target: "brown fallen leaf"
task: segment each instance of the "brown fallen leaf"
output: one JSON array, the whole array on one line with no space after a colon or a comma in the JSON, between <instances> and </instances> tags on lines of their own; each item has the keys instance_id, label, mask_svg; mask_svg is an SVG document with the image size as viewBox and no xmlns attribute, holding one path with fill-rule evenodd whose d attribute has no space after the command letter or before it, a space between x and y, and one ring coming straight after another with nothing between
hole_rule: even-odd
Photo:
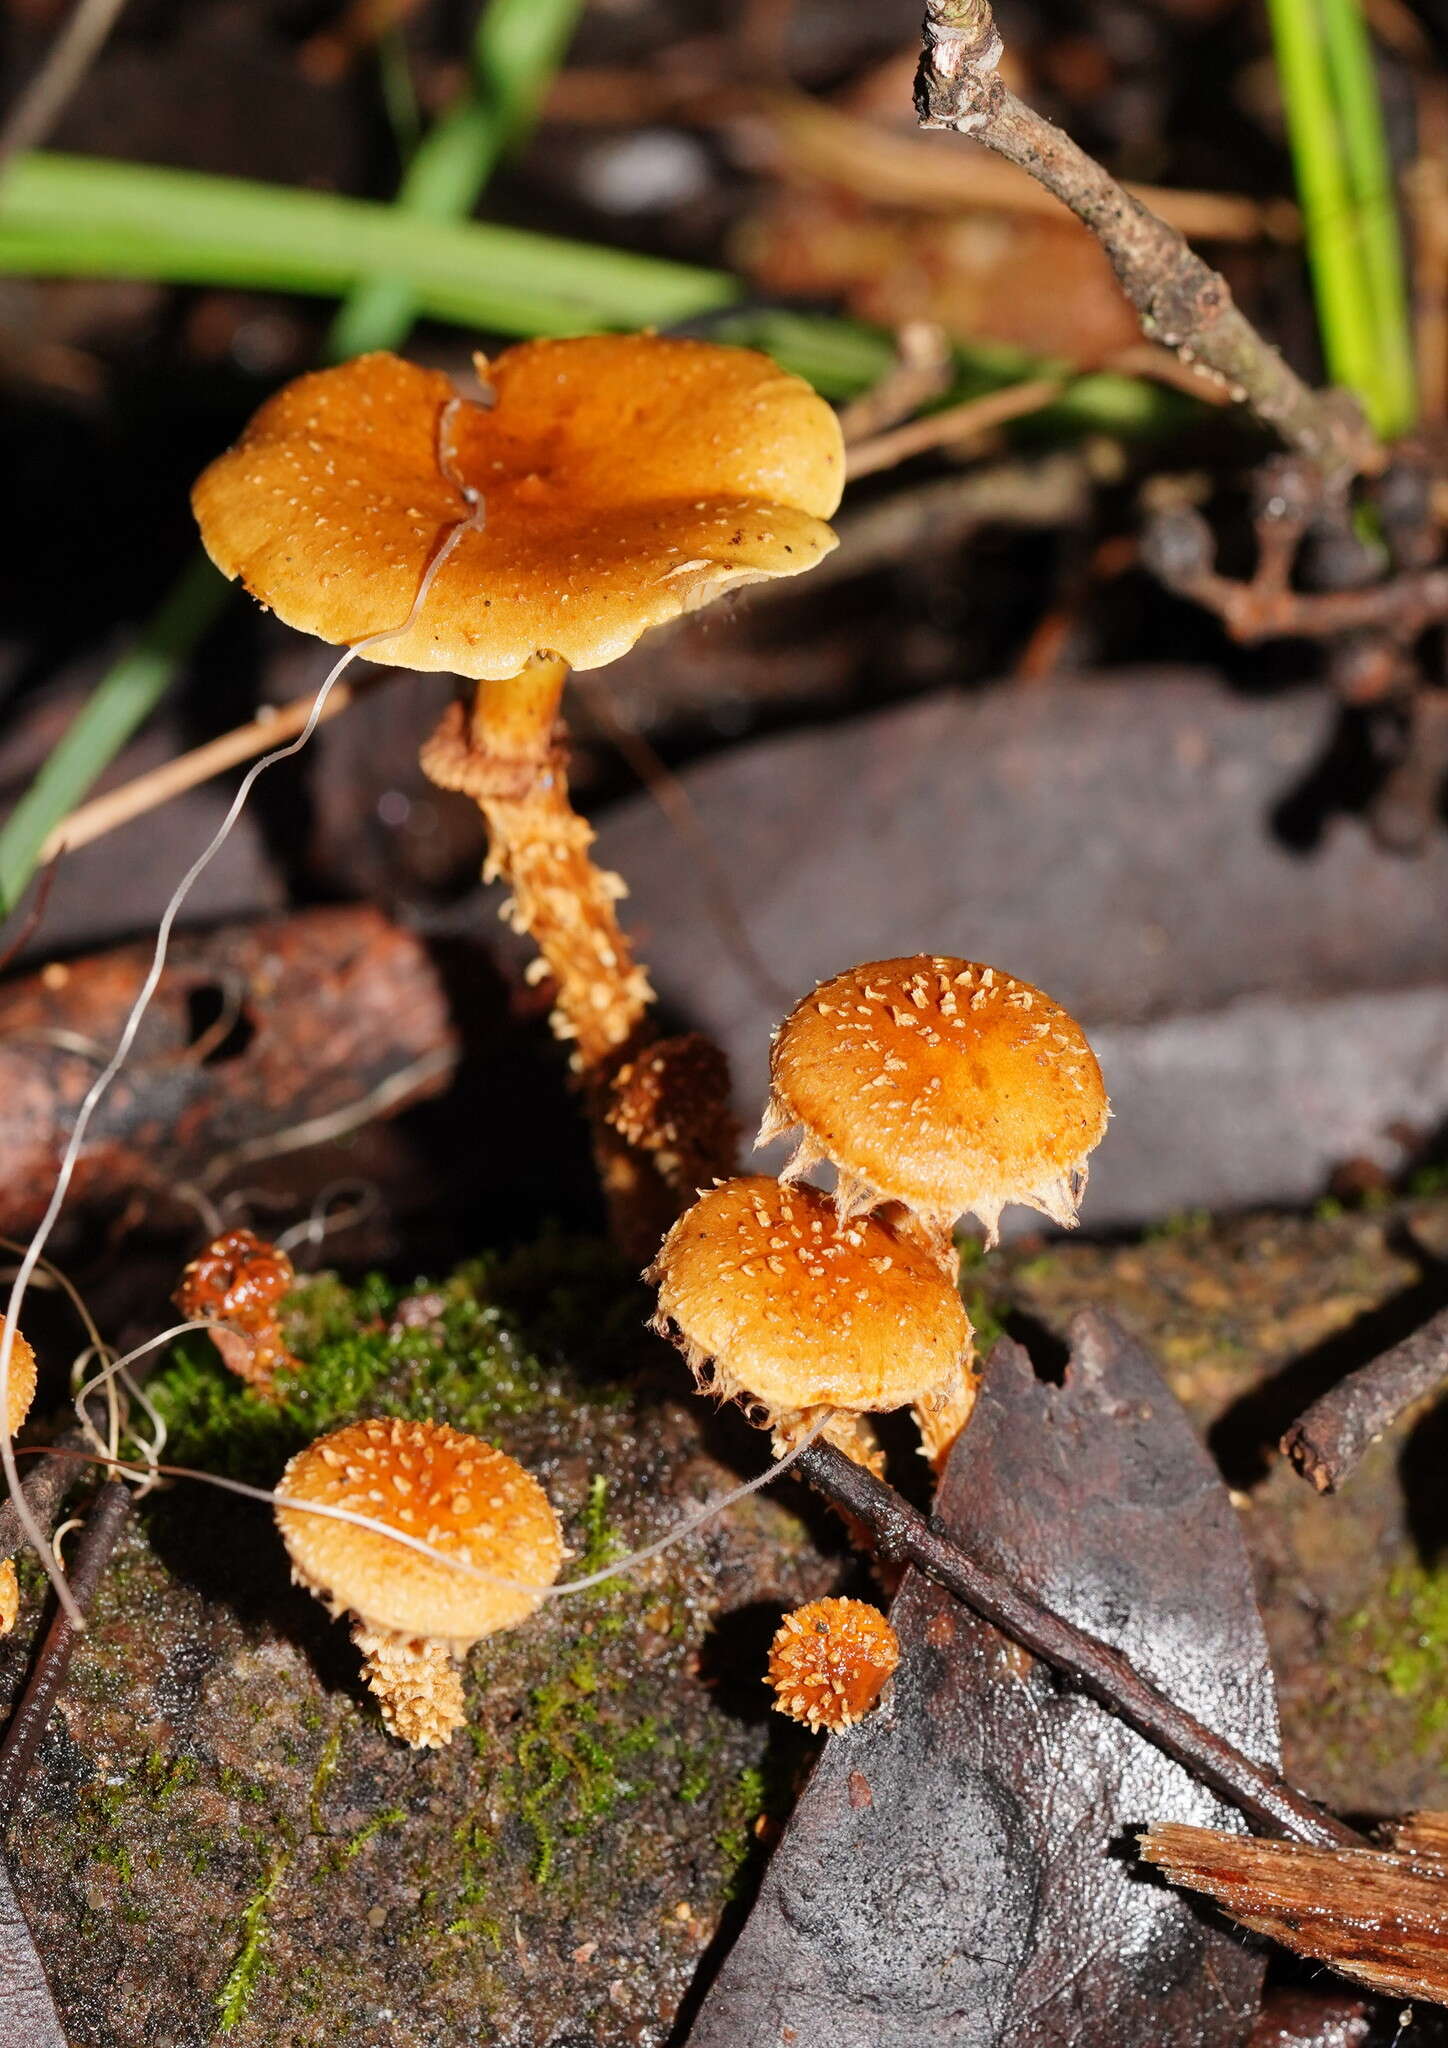
<instances>
[{"instance_id":1,"label":"brown fallen leaf","mask_svg":"<svg viewBox=\"0 0 1448 2048\"><path fill-rule=\"evenodd\" d=\"M1412 1816L1396 1833L1391 1849L1322 1849L1285 1841L1250 1839L1209 1828L1173 1823L1159 1824L1140 1837L1141 1854L1177 1885L1206 1893L1238 1922L1383 1993L1448 2004L1448 1814L1423 1813Z\"/></svg>"},{"instance_id":2,"label":"brown fallen leaf","mask_svg":"<svg viewBox=\"0 0 1448 2048\"><path fill-rule=\"evenodd\" d=\"M1090 367L1139 342L1139 324L1097 243L1073 219L981 209L939 218L902 208L878 205L838 186L777 184L735 237L734 258L762 290L840 299L859 316L894 328L914 319L934 322L955 338L995 342Z\"/></svg>"}]
</instances>

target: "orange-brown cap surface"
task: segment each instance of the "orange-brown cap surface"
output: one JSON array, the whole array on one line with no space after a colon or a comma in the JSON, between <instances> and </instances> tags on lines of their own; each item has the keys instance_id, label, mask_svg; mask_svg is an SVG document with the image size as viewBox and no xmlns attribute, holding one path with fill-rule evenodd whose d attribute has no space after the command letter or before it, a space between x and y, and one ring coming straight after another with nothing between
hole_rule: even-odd
<instances>
[{"instance_id":1,"label":"orange-brown cap surface","mask_svg":"<svg viewBox=\"0 0 1448 2048\"><path fill-rule=\"evenodd\" d=\"M6 1430L11 1437L15 1436L27 1416L35 1394L37 1382L37 1367L33 1349L17 1328L14 1338L8 1372ZM0 1333L5 1329L4 1319L0 1318Z\"/></svg>"},{"instance_id":2,"label":"orange-brown cap surface","mask_svg":"<svg viewBox=\"0 0 1448 2048\"><path fill-rule=\"evenodd\" d=\"M413 625L376 649L372 659L477 678L509 678L542 649L583 670L617 659L651 626L699 606L735 584L806 570L836 544L826 520L838 504L843 477L842 439L833 413L808 386L756 352L703 341L638 335L526 342L484 366L494 403L460 402L448 377L381 352L294 380L259 410L236 445L203 472L192 497L204 544L216 565L292 625L339 645L402 626L441 541L474 510L462 484L480 495L480 511L439 572Z\"/></svg>"},{"instance_id":3,"label":"orange-brown cap surface","mask_svg":"<svg viewBox=\"0 0 1448 2048\"><path fill-rule=\"evenodd\" d=\"M991 967L951 957L915 956L862 965L821 984L780 1026L772 1053L770 1106L760 1135L762 1142L798 1126L805 1136L787 1175L826 1157L839 1169L839 1201L844 1214L894 1199L943 1227L972 1210L993 1238L1005 1203L1024 1202L1066 1225L1074 1223L1088 1155L1104 1134L1109 1111L1099 1066L1078 1024L1043 992Z\"/></svg>"},{"instance_id":4,"label":"orange-brown cap surface","mask_svg":"<svg viewBox=\"0 0 1448 2048\"><path fill-rule=\"evenodd\" d=\"M694 1370L712 1361L714 1388L727 1397L744 1391L776 1412L824 1407L880 1413L913 1403L957 1374L972 1336L958 1293L928 1249L899 1237L874 1217L842 1224L828 1198L809 1186L785 1186L766 1176L732 1179L705 1193L669 1231L652 1272L659 1289L660 1319L677 1331Z\"/></svg>"},{"instance_id":5,"label":"orange-brown cap surface","mask_svg":"<svg viewBox=\"0 0 1448 2048\"><path fill-rule=\"evenodd\" d=\"M771 1644L767 1677L776 1694L775 1709L811 1727L840 1732L855 1724L875 1703L888 1679L900 1663L899 1639L886 1617L869 1603L847 1598L830 1598L812 1602L786 1615Z\"/></svg>"},{"instance_id":6,"label":"orange-brown cap surface","mask_svg":"<svg viewBox=\"0 0 1448 2048\"><path fill-rule=\"evenodd\" d=\"M283 1497L362 1513L481 1570L541 1587L555 1580L564 1554L557 1519L544 1491L522 1466L480 1439L438 1423L380 1418L347 1425L305 1448L290 1461L279 1486ZM277 1520L297 1577L335 1610L346 1609L378 1628L463 1646L525 1618L538 1606L540 1594L455 1571L379 1533L339 1519L310 1514L278 1503Z\"/></svg>"}]
</instances>

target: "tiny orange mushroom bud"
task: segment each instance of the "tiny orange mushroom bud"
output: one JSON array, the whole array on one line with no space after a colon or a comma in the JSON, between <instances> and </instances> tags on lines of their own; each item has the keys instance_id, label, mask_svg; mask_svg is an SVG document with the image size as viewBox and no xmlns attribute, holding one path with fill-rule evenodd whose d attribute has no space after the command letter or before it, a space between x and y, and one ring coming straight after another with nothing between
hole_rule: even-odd
<instances>
[{"instance_id":1,"label":"tiny orange mushroom bud","mask_svg":"<svg viewBox=\"0 0 1448 2048\"><path fill-rule=\"evenodd\" d=\"M308 1446L290 1461L280 1483L276 1517L297 1580L337 1613L353 1615L353 1640L365 1655L364 1674L390 1731L414 1747L444 1746L464 1720L462 1685L456 1662L482 1637L517 1624L536 1610L565 1555L556 1515L542 1487L520 1464L482 1440L437 1422L374 1419L344 1426ZM424 1542L471 1569L458 1570L388 1537L385 1528ZM307 1504L344 1509L385 1525L383 1530L304 1511Z\"/></svg>"},{"instance_id":2,"label":"tiny orange mushroom bud","mask_svg":"<svg viewBox=\"0 0 1448 2048\"><path fill-rule=\"evenodd\" d=\"M900 1660L899 1639L886 1617L870 1604L850 1598L828 1598L808 1604L786 1615L771 1644L767 1680L776 1693L775 1710L811 1727L839 1733L854 1725L872 1708Z\"/></svg>"},{"instance_id":3,"label":"tiny orange mushroom bud","mask_svg":"<svg viewBox=\"0 0 1448 2048\"><path fill-rule=\"evenodd\" d=\"M187 1265L172 1300L186 1319L214 1323L211 1337L226 1367L261 1393L271 1394L277 1369L297 1365L287 1346L278 1314L279 1304L295 1285L294 1267L286 1254L244 1227L221 1232Z\"/></svg>"},{"instance_id":4,"label":"tiny orange mushroom bud","mask_svg":"<svg viewBox=\"0 0 1448 2048\"><path fill-rule=\"evenodd\" d=\"M968 1417L975 1395L971 1326L959 1296L932 1251L871 1216L844 1223L821 1191L754 1175L724 1182L704 1194L669 1231L650 1274L660 1290L656 1327L675 1339L702 1387L740 1403L774 1434L777 1451L789 1447L825 1415L825 1435L860 1462L881 1469L867 1415L912 1407L928 1453L938 1463Z\"/></svg>"},{"instance_id":5,"label":"tiny orange mushroom bud","mask_svg":"<svg viewBox=\"0 0 1448 2048\"><path fill-rule=\"evenodd\" d=\"M952 957L915 956L864 964L820 984L781 1024L772 1049L770 1098L758 1141L763 1143L797 1128L803 1135L781 1177L788 1181L822 1159L835 1164L839 1213L848 1217L890 1200L906 1206L936 1231L948 1233L961 1214L974 1211L995 1243L1001 1211L1011 1201L1034 1207L1067 1228L1075 1223L1091 1152L1104 1134L1109 1108L1099 1067L1079 1025L1042 991L989 966Z\"/></svg>"},{"instance_id":6,"label":"tiny orange mushroom bud","mask_svg":"<svg viewBox=\"0 0 1448 2048\"><path fill-rule=\"evenodd\" d=\"M37 1386L37 1369L34 1351L18 1328L13 1339L8 1375L5 1427L11 1439L17 1434L30 1410ZM8 1634L14 1627L19 1611L19 1586L13 1558L0 1559L0 1637ZM0 1317L0 1335L6 1327L4 1319Z\"/></svg>"}]
</instances>

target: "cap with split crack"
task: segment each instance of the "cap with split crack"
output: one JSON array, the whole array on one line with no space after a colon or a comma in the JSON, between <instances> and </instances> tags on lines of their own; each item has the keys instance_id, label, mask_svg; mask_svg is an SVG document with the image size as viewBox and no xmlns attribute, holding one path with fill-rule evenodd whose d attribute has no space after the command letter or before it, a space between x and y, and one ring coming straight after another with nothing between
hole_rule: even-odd
<instances>
[{"instance_id":1,"label":"cap with split crack","mask_svg":"<svg viewBox=\"0 0 1448 2048\"><path fill-rule=\"evenodd\" d=\"M806 384L754 351L709 342L641 334L532 341L507 350L483 368L493 403L460 400L447 376L380 352L296 379L260 408L235 446L207 467L192 502L210 558L287 623L338 645L389 632L375 657L394 665L496 680L513 676L541 649L585 670L616 660L649 628L747 582L803 572L837 544L825 521L838 505L845 467L836 415ZM438 573L415 620L400 634L440 543L462 521L471 521Z\"/></svg>"}]
</instances>

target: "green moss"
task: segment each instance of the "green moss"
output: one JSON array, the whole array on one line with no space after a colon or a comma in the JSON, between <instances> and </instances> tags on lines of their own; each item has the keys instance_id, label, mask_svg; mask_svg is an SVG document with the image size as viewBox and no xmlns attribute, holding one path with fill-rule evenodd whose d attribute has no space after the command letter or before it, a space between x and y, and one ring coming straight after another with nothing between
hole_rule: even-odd
<instances>
[{"instance_id":1,"label":"green moss","mask_svg":"<svg viewBox=\"0 0 1448 2048\"><path fill-rule=\"evenodd\" d=\"M339 1760L343 1738L343 1730L340 1722L329 1735L322 1751L312 1779L308 1803L309 1824L313 1834L322 1835L326 1830L322 1809L322 1802Z\"/></svg>"},{"instance_id":2,"label":"green moss","mask_svg":"<svg viewBox=\"0 0 1448 2048\"><path fill-rule=\"evenodd\" d=\"M241 1944L217 2000L220 2029L224 2033L232 2031L243 2021L265 1967L265 1952L270 1932L270 1909L292 1859L293 1850L289 1844L274 1854L263 1878L243 1910Z\"/></svg>"},{"instance_id":3,"label":"green moss","mask_svg":"<svg viewBox=\"0 0 1448 2048\"><path fill-rule=\"evenodd\" d=\"M591 1477L582 1517L584 1545L576 1576L585 1577L602 1569L625 1554L626 1544L607 1517L608 1483L606 1476L600 1473Z\"/></svg>"},{"instance_id":4,"label":"green moss","mask_svg":"<svg viewBox=\"0 0 1448 2048\"><path fill-rule=\"evenodd\" d=\"M725 1866L726 1889L732 1896L740 1885L757 1841L755 1826L768 1804L768 1783L763 1767L750 1765L742 1771L727 1795L723 1822L714 1839Z\"/></svg>"},{"instance_id":5,"label":"green moss","mask_svg":"<svg viewBox=\"0 0 1448 2048\"><path fill-rule=\"evenodd\" d=\"M1381 1604L1351 1616L1345 1625L1369 1668L1396 1698L1412 1704L1417 1711L1418 1746L1428 1748L1448 1734L1448 1571L1432 1571L1414 1565L1401 1567L1390 1578Z\"/></svg>"},{"instance_id":6,"label":"green moss","mask_svg":"<svg viewBox=\"0 0 1448 2048\"><path fill-rule=\"evenodd\" d=\"M656 1749L661 1738L653 1716L622 1728L605 1715L608 1695L622 1691L627 1682L623 1676L603 1673L586 1652L560 1677L534 1689L529 1698L533 1721L517 1742L515 1759L521 1787L517 1807L534 1840L532 1875L541 1887L554 1875L559 1835L578 1836L638 1789L627 1768L636 1759Z\"/></svg>"},{"instance_id":7,"label":"green moss","mask_svg":"<svg viewBox=\"0 0 1448 2048\"><path fill-rule=\"evenodd\" d=\"M168 1459L261 1484L273 1480L286 1457L319 1434L366 1414L433 1418L486 1435L502 1420L557 1405L561 1415L577 1408L580 1385L638 1336L637 1304L622 1284L617 1262L590 1243L547 1240L519 1254L470 1262L444 1283L405 1289L373 1274L351 1289L329 1274L302 1284L283 1306L287 1336L300 1365L277 1376L275 1399L262 1398L226 1371L203 1334L187 1335L148 1387L169 1428ZM611 1402L623 1395L595 1378L584 1397ZM556 1363L569 1362L571 1383L566 1393ZM414 1312L398 1317L399 1306L410 1299Z\"/></svg>"},{"instance_id":8,"label":"green moss","mask_svg":"<svg viewBox=\"0 0 1448 2048\"><path fill-rule=\"evenodd\" d=\"M1141 1242L1145 1244L1200 1238L1210 1235L1213 1227L1213 1219L1209 1211L1197 1209L1175 1212L1142 1232Z\"/></svg>"},{"instance_id":9,"label":"green moss","mask_svg":"<svg viewBox=\"0 0 1448 2048\"><path fill-rule=\"evenodd\" d=\"M406 1811L401 1807L392 1807L381 1812L366 1822L350 1837L330 1852L329 1861L333 1869L343 1869L385 1828L401 1825L406 1819Z\"/></svg>"},{"instance_id":10,"label":"green moss","mask_svg":"<svg viewBox=\"0 0 1448 2048\"><path fill-rule=\"evenodd\" d=\"M1009 1313L1009 1306L978 1287L963 1292L964 1305L973 1331L976 1355L982 1361L1005 1330L1004 1316Z\"/></svg>"}]
</instances>

